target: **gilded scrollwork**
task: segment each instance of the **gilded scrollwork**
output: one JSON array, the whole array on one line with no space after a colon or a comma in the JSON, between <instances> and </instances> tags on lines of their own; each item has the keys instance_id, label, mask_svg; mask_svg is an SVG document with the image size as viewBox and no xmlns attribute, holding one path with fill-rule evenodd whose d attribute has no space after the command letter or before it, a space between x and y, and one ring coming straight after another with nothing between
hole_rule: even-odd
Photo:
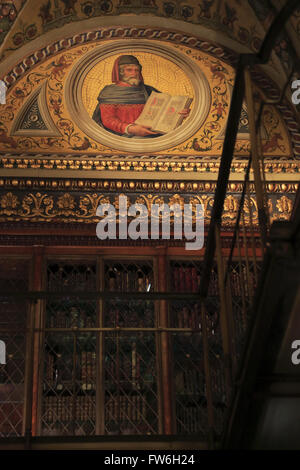
<instances>
[{"instance_id":1,"label":"gilded scrollwork","mask_svg":"<svg viewBox=\"0 0 300 470\"><path fill-rule=\"evenodd\" d=\"M10 192L8 193L3 195L0 200L1 213L4 215L10 216L16 214L16 210L19 203L18 199L15 195Z\"/></svg>"},{"instance_id":2,"label":"gilded scrollwork","mask_svg":"<svg viewBox=\"0 0 300 470\"><path fill-rule=\"evenodd\" d=\"M284 215L292 213L291 212L293 207L293 203L291 199L284 195L279 199L277 201L276 206L280 214Z\"/></svg>"},{"instance_id":3,"label":"gilded scrollwork","mask_svg":"<svg viewBox=\"0 0 300 470\"><path fill-rule=\"evenodd\" d=\"M68 216L71 215L75 207L75 201L74 197L69 194L70 193L65 193L65 194L59 197L57 201L57 205L61 212L61 214Z\"/></svg>"},{"instance_id":4,"label":"gilded scrollwork","mask_svg":"<svg viewBox=\"0 0 300 470\"><path fill-rule=\"evenodd\" d=\"M246 197L244 203L242 215L246 224L253 223L255 226L258 222L258 211L256 197L254 196L250 196L250 198Z\"/></svg>"},{"instance_id":5,"label":"gilded scrollwork","mask_svg":"<svg viewBox=\"0 0 300 470\"><path fill-rule=\"evenodd\" d=\"M57 191L53 185L51 190L46 192L34 191L26 192L14 191L2 192L0 199L0 221L6 221L19 220L36 222L50 220L57 222L83 222L92 223L98 220L96 213L99 204L112 204L115 208L117 215L119 210L119 195L127 195L127 209L132 204L143 204L147 209L148 214L150 214L152 204L166 204L170 206L178 204L183 211L185 204L189 204L192 209L193 219L196 213L196 205L201 203L204 211L205 224L210 220L214 199L213 193L208 194L194 195L188 193L160 194L146 193L136 194L134 182L130 191L126 192L121 191L117 194L112 190L102 193L91 193L87 191L83 193ZM292 211L295 194L290 193L290 197L280 194L271 194L268 199L269 216L271 220L288 220ZM227 196L222 221L223 226L234 226L241 196L237 193L232 193ZM250 213L248 197L245 200L242 215L247 226L251 225L258 226L258 216L257 203L254 195L250 195ZM171 218L173 221L173 214L171 210Z\"/></svg>"},{"instance_id":6,"label":"gilded scrollwork","mask_svg":"<svg viewBox=\"0 0 300 470\"><path fill-rule=\"evenodd\" d=\"M210 218L213 205L213 200L214 200L213 196L204 195L200 195L202 196L191 197L189 201L192 206L193 215L195 212L195 206L198 204L202 204L203 210L206 217Z\"/></svg>"},{"instance_id":7,"label":"gilded scrollwork","mask_svg":"<svg viewBox=\"0 0 300 470\"><path fill-rule=\"evenodd\" d=\"M104 203L102 204L110 203L110 199L107 197L103 195L91 194L93 195L87 194L85 196L81 196L80 198L79 205L79 210L76 211L76 215L79 217L89 218L97 216L96 215L96 211L99 204Z\"/></svg>"},{"instance_id":8,"label":"gilded scrollwork","mask_svg":"<svg viewBox=\"0 0 300 470\"><path fill-rule=\"evenodd\" d=\"M169 205L179 204L181 210L183 210L184 206L184 197L178 194L175 194L169 198Z\"/></svg>"},{"instance_id":9,"label":"gilded scrollwork","mask_svg":"<svg viewBox=\"0 0 300 470\"><path fill-rule=\"evenodd\" d=\"M25 196L22 202L23 213L19 215L26 220L28 218L35 218L39 219L40 218L45 219L55 217L57 214L57 210L54 209L54 204L53 197L46 194L42 194L38 192L39 193L33 194L31 193Z\"/></svg>"},{"instance_id":10,"label":"gilded scrollwork","mask_svg":"<svg viewBox=\"0 0 300 470\"><path fill-rule=\"evenodd\" d=\"M226 197L224 203L224 216L225 218L229 218L232 220L236 218L236 216L238 209L239 204L238 200L236 196L234 196L230 195Z\"/></svg>"}]
</instances>

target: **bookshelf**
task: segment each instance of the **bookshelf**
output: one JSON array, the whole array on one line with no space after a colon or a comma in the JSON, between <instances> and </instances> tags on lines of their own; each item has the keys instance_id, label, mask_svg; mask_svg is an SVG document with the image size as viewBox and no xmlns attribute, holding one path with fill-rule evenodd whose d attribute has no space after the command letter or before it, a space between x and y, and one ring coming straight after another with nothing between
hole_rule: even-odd
<instances>
[{"instance_id":1,"label":"bookshelf","mask_svg":"<svg viewBox=\"0 0 300 470\"><path fill-rule=\"evenodd\" d=\"M40 257L40 269L44 272L37 271L39 289L60 294L32 305L35 319L42 318L36 338L34 358L34 393L33 408L38 425L34 433L45 436L66 435L149 435L169 432L175 434L205 434L207 427L207 389L203 350L203 329L200 302L191 300L175 301L123 298L118 293L144 293L158 291L194 293L199 289L202 273L202 259L174 257L153 253L145 256L124 253L120 256L111 256L108 249L106 254L94 256ZM0 299L0 331L7 344L8 363L0 368L0 435L20 435L24 432L25 360L25 334L27 307L25 303L13 301L2 295ZM216 426L220 431L226 406L224 371L217 269L213 266L209 293L205 305L212 392ZM235 327L242 336L241 303L245 303L245 316L250 300L251 283L256 286L256 271L260 267L249 260L244 262L233 262L230 277ZM12 260L0 266L0 280L3 292L12 287L22 291L29 287L29 260ZM91 298L81 295L103 290L114 295L103 298ZM165 333L158 327L175 328L172 332ZM77 292L77 296L70 296L69 292Z\"/></svg>"},{"instance_id":2,"label":"bookshelf","mask_svg":"<svg viewBox=\"0 0 300 470\"><path fill-rule=\"evenodd\" d=\"M104 350L104 375L105 391L104 396L105 406L104 426L106 434L156 434L158 429L157 358L155 334L138 330L140 328L150 328L155 326L156 320L156 315L154 302L146 300L125 300L117 299L105 301L103 307L103 327L111 327L120 328L124 327L136 329L130 332L116 332L103 334ZM154 273L152 260L142 260L116 261L105 259L104 264L104 285L107 290L113 292L150 292L154 290Z\"/></svg>"},{"instance_id":3,"label":"bookshelf","mask_svg":"<svg viewBox=\"0 0 300 470\"><path fill-rule=\"evenodd\" d=\"M181 434L206 434L208 418L207 411L206 386L204 365L201 310L200 302L186 300L170 302L169 309L169 320L172 327L180 329L187 328L191 330L187 332L178 331L171 335L171 353L173 369L173 384L174 418L176 425L176 433ZM170 288L178 292L195 293L199 291L202 274L202 260L172 259L169 265L169 276ZM218 357L216 348L220 339L219 328L218 279L215 265L211 274L211 282L209 288L209 294L206 311L206 324L209 344L215 356Z\"/></svg>"},{"instance_id":4,"label":"bookshelf","mask_svg":"<svg viewBox=\"0 0 300 470\"><path fill-rule=\"evenodd\" d=\"M48 292L61 292L62 296L57 300L48 299L45 306L45 323L46 331L44 337L44 369L42 377L42 400L40 408L41 435L90 435L95 434L96 411L96 383L97 369L96 362L97 341L96 334L90 331L97 323L98 308L95 300L80 300L80 292L96 291L96 262L82 263L76 260L69 262L63 260L59 262L48 262L46 283ZM78 298L69 297L63 292L74 290L79 293Z\"/></svg>"},{"instance_id":5,"label":"bookshelf","mask_svg":"<svg viewBox=\"0 0 300 470\"><path fill-rule=\"evenodd\" d=\"M51 330L44 334L44 369L42 381L43 401L40 409L41 433L47 435L105 434L109 435L152 434L163 432L163 415L162 394L166 393L161 384L160 346L161 336L157 331L146 330L157 327L160 301L155 301L118 298L117 293L152 292L159 288L156 271L157 265L153 258L111 258L104 256L91 263L81 263L75 260L47 263L47 286L49 291L60 292L62 296L57 300L47 300L45 308L45 327ZM172 371L170 381L174 402L174 421L173 432L185 434L201 433L207 427L207 409L202 337L201 311L199 301L177 301L169 303L166 325L177 329L190 328L189 332L178 332L169 335L166 353L170 356ZM198 292L203 268L200 260L165 259L169 269L169 290L179 292ZM220 351L220 335L218 321L218 288L216 270L214 267L206 318L210 344L217 362ZM97 287L114 293L114 297L96 301L80 300L80 292L95 291ZM70 299L63 292L75 288L79 293L78 299ZM92 332L88 329L99 326L109 331Z\"/></svg>"},{"instance_id":6,"label":"bookshelf","mask_svg":"<svg viewBox=\"0 0 300 470\"><path fill-rule=\"evenodd\" d=\"M154 334L137 330L141 328L146 328L155 326L155 303L145 300L124 300L116 298L103 301L80 301L80 292L95 290L97 285L111 292L148 292L154 289L153 261L101 259L97 264L82 264L64 261L49 263L47 269L47 286L49 291L58 291L63 295L57 300L47 300L45 311L45 321L46 331L44 337L44 368L42 379L42 402L40 406L41 435L109 434L150 434L157 433L158 420L157 403L157 357ZM74 288L80 291L77 299L71 299L63 292ZM89 330L100 325L111 330L97 333ZM117 330L123 327L137 329L129 333Z\"/></svg>"},{"instance_id":7,"label":"bookshelf","mask_svg":"<svg viewBox=\"0 0 300 470\"><path fill-rule=\"evenodd\" d=\"M0 290L2 294L0 296L0 339L6 344L6 364L0 364L0 437L6 437L10 436L21 435L23 430L24 402L25 362L26 352L26 330L28 310L28 303L9 297L5 297L5 292L14 290L19 291L24 291L28 290L29 277L29 263L28 259L18 259L12 258L0 259Z\"/></svg>"}]
</instances>

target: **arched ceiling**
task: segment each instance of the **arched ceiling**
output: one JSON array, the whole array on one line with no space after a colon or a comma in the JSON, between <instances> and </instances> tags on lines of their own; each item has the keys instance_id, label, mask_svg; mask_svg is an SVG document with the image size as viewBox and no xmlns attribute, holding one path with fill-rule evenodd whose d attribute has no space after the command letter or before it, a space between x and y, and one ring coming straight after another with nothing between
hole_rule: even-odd
<instances>
[{"instance_id":1,"label":"arched ceiling","mask_svg":"<svg viewBox=\"0 0 300 470\"><path fill-rule=\"evenodd\" d=\"M121 150L114 146L105 145L85 133L70 116L68 100L65 91L68 75L74 64L86 53L99 45L119 40L144 39L154 44L158 42L189 58L205 76L210 87L210 103L208 115L197 131L187 139L162 151L152 151L153 156L169 162L165 169L170 171L170 162L177 162L183 157L192 163L199 155L212 161L221 155L234 77L234 69L238 53L245 52L257 52L281 2L277 1L206 0L202 1L160 0L47 0L0 1L0 8L2 12L2 35L0 77L8 84L7 105L0 108L0 152L25 156L29 153L62 157L68 155L89 158L101 155L106 160L120 154ZM291 69L291 58L298 54L292 43L300 33L300 8L289 22L289 34L284 33L279 37L276 51L267 67L261 67L263 74L256 73L255 92L258 97L276 98L280 89ZM299 156L298 134L287 107L268 106L265 110L262 128L263 150L265 157L289 160ZM248 112L244 106L236 148L236 158L242 158L249 155L249 138L245 124ZM124 159L136 160L126 150ZM120 160L114 165L119 168Z\"/></svg>"},{"instance_id":2,"label":"arched ceiling","mask_svg":"<svg viewBox=\"0 0 300 470\"><path fill-rule=\"evenodd\" d=\"M200 193L208 209L212 205L226 125L238 54L258 51L275 14L284 2L280 0L187 0L0 0L0 78L8 84L7 103L0 106L0 149L1 185L0 212L1 221L84 221L94 221L96 202L104 196L114 198L117 192L131 192L149 200L165 193L167 198L192 198ZM97 47L122 41L125 45L131 41L147 41L154 48L159 45L192 62L204 75L209 85L210 99L207 116L193 135L175 145L171 145L161 152L131 153L103 143L86 134L70 114L71 93L66 93L68 77L73 68L84 56ZM290 106L290 98L287 93L282 105L265 107L261 131L268 189L272 193L271 210L275 219L288 219L299 175L300 135L296 120L296 108ZM300 8L287 24L286 31L279 35L275 50L268 65L252 70L254 96L258 104L261 98L277 99L296 58L299 57ZM229 195L226 200L225 215L230 226L234 221L249 151L249 138L247 126L247 109L244 104L237 142ZM150 66L144 70L148 80L153 80L156 68Z\"/></svg>"},{"instance_id":3,"label":"arched ceiling","mask_svg":"<svg viewBox=\"0 0 300 470\"><path fill-rule=\"evenodd\" d=\"M0 59L4 59L35 39L40 38L40 44L43 44L42 36L55 29L59 36L59 29L67 24L73 24L95 18L99 24L106 18L106 23L115 24L115 17L128 16L132 15L136 18L145 15L164 19L165 27L170 20L175 20L192 25L200 25L207 30L217 33L218 37L223 36L237 43L236 47L243 46L254 52L258 51L266 32L280 7L284 2L280 0L199 0L100 0L0 0ZM299 40L300 30L300 7L295 13L288 24L288 28L291 35ZM288 35L282 34L278 39L277 54L283 61L286 46L285 41Z\"/></svg>"},{"instance_id":4,"label":"arched ceiling","mask_svg":"<svg viewBox=\"0 0 300 470\"><path fill-rule=\"evenodd\" d=\"M122 43L111 40L111 33L117 31L119 39L125 35L128 40L130 31L110 28L89 36L82 34L67 40L60 41L25 58L22 66L18 66L4 78L10 84L5 105L0 108L0 149L4 151L45 153L46 151L63 155L70 153L77 154L111 156L125 149L118 143L106 144L84 130L83 124L85 120L84 114L76 113L71 114L72 102L77 99L73 91L75 86L69 77L83 74L80 66L76 72L76 67L86 55L95 50L99 44L99 34L106 48L111 47L115 58ZM200 96L201 101L206 103L206 114L195 132L175 145L170 141L156 151L153 144L145 143L136 151L130 140L128 155L132 152L139 155L144 152L149 154L148 146L152 155L159 155L163 153L166 157L187 156L192 162L199 154L203 157L220 157L224 138L234 80L234 68L225 62L226 56L224 51L211 46L206 42L199 43L197 49L191 47L193 38L177 35L176 42L170 33L164 42L160 36L159 47L172 52L182 58L186 57L195 69L196 76L202 74L207 84L207 91ZM146 83L159 89L163 92L178 95L183 94L194 95L188 77L183 71L181 77L171 70L171 62L155 54L157 43L154 38L158 31L148 29L147 41L128 42L129 52L136 53L133 44L152 46L154 52L140 54ZM267 106L264 111L262 125L263 152L265 156L271 156L292 158L293 152L284 120L275 106ZM82 110L90 120L97 101L100 84L107 85L111 79L112 60L107 68L107 83L100 80L99 76L103 75L98 64L89 72L82 86ZM236 149L236 157L249 156L250 145L247 124L247 111L245 106L241 120ZM263 99L270 93L276 95L276 89L264 90L264 79L261 75L254 95ZM216 58L207 53L205 49L215 53Z\"/></svg>"}]
</instances>

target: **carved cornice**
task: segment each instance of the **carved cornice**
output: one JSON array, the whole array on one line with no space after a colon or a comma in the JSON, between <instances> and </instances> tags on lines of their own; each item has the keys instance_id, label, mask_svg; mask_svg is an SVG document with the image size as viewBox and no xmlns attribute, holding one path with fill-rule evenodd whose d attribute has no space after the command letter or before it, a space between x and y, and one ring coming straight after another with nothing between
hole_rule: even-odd
<instances>
[{"instance_id":1,"label":"carved cornice","mask_svg":"<svg viewBox=\"0 0 300 470\"><path fill-rule=\"evenodd\" d=\"M155 173L156 172L192 172L196 174L201 173L218 173L220 165L220 157L212 157L186 156L178 157L162 155L148 156L125 156L119 155L107 156L95 155L97 156L83 155L80 157L68 154L63 156L57 154L49 155L43 155L5 154L0 157L0 169L11 169L26 170L30 169L37 170L56 170L93 171L97 173L105 171L118 172L134 172L136 177L143 171ZM271 158L265 158L265 172L274 174L285 173L289 173L295 176L297 182L299 178L299 163L295 160L284 160L278 161L278 157L273 159ZM242 160L233 161L231 172L244 174L247 166L247 159Z\"/></svg>"},{"instance_id":2,"label":"carved cornice","mask_svg":"<svg viewBox=\"0 0 300 470\"><path fill-rule=\"evenodd\" d=\"M136 180L99 179L63 178L49 178L17 177L0 177L0 195L7 190L21 191L28 190L48 191L89 192L100 191L104 193L135 193L188 193L193 194L206 193L214 193L216 189L216 182L212 181L182 181L154 180ZM297 192L298 182L271 182L266 184L267 193L285 194L289 193L294 194ZM228 184L227 191L233 193L241 193L243 189L243 181L233 182ZM250 183L250 192L254 194L255 190L254 183Z\"/></svg>"},{"instance_id":3,"label":"carved cornice","mask_svg":"<svg viewBox=\"0 0 300 470\"><path fill-rule=\"evenodd\" d=\"M104 192L86 191L74 191L65 192L61 188L54 190L45 189L38 192L35 187L28 191L13 190L9 191L3 189L0 193L0 222L47 222L59 223L94 224L101 220L96 215L96 211L99 205L110 203L115 207L118 221L119 199L120 194L126 195L128 199L128 204L144 204L150 217L152 204L165 205L179 204L183 210L184 204L191 204L193 208L193 216L197 204L202 204L204 212L205 223L209 224L214 198L214 192L208 187L197 194L188 192L186 187L182 188L180 192L170 191L161 192L154 187L153 193L138 192L132 185L131 191L119 191L119 194L114 190ZM271 221L278 220L289 220L292 210L295 193L285 194L268 193L268 207ZM233 227L236 221L239 205L240 194L234 192L232 185L230 183L229 190L225 199L222 220L222 227ZM248 199L243 210L245 223L250 224L252 218L254 226L258 225L258 209L255 195L250 193L250 208Z\"/></svg>"}]
</instances>

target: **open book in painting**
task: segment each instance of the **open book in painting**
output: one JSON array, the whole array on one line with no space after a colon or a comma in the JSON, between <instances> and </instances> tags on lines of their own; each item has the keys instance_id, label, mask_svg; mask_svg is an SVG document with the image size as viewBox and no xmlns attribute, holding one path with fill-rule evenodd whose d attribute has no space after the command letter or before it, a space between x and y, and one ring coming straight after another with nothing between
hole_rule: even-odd
<instances>
[{"instance_id":1,"label":"open book in painting","mask_svg":"<svg viewBox=\"0 0 300 470\"><path fill-rule=\"evenodd\" d=\"M137 124L144 126L151 127L151 130L158 133L164 134L178 127L182 122L184 118L183 116L179 114L183 109L190 107L192 100L193 99L186 96L172 96L165 93L160 93L152 91L151 95L149 97L141 114L135 122Z\"/></svg>"}]
</instances>

